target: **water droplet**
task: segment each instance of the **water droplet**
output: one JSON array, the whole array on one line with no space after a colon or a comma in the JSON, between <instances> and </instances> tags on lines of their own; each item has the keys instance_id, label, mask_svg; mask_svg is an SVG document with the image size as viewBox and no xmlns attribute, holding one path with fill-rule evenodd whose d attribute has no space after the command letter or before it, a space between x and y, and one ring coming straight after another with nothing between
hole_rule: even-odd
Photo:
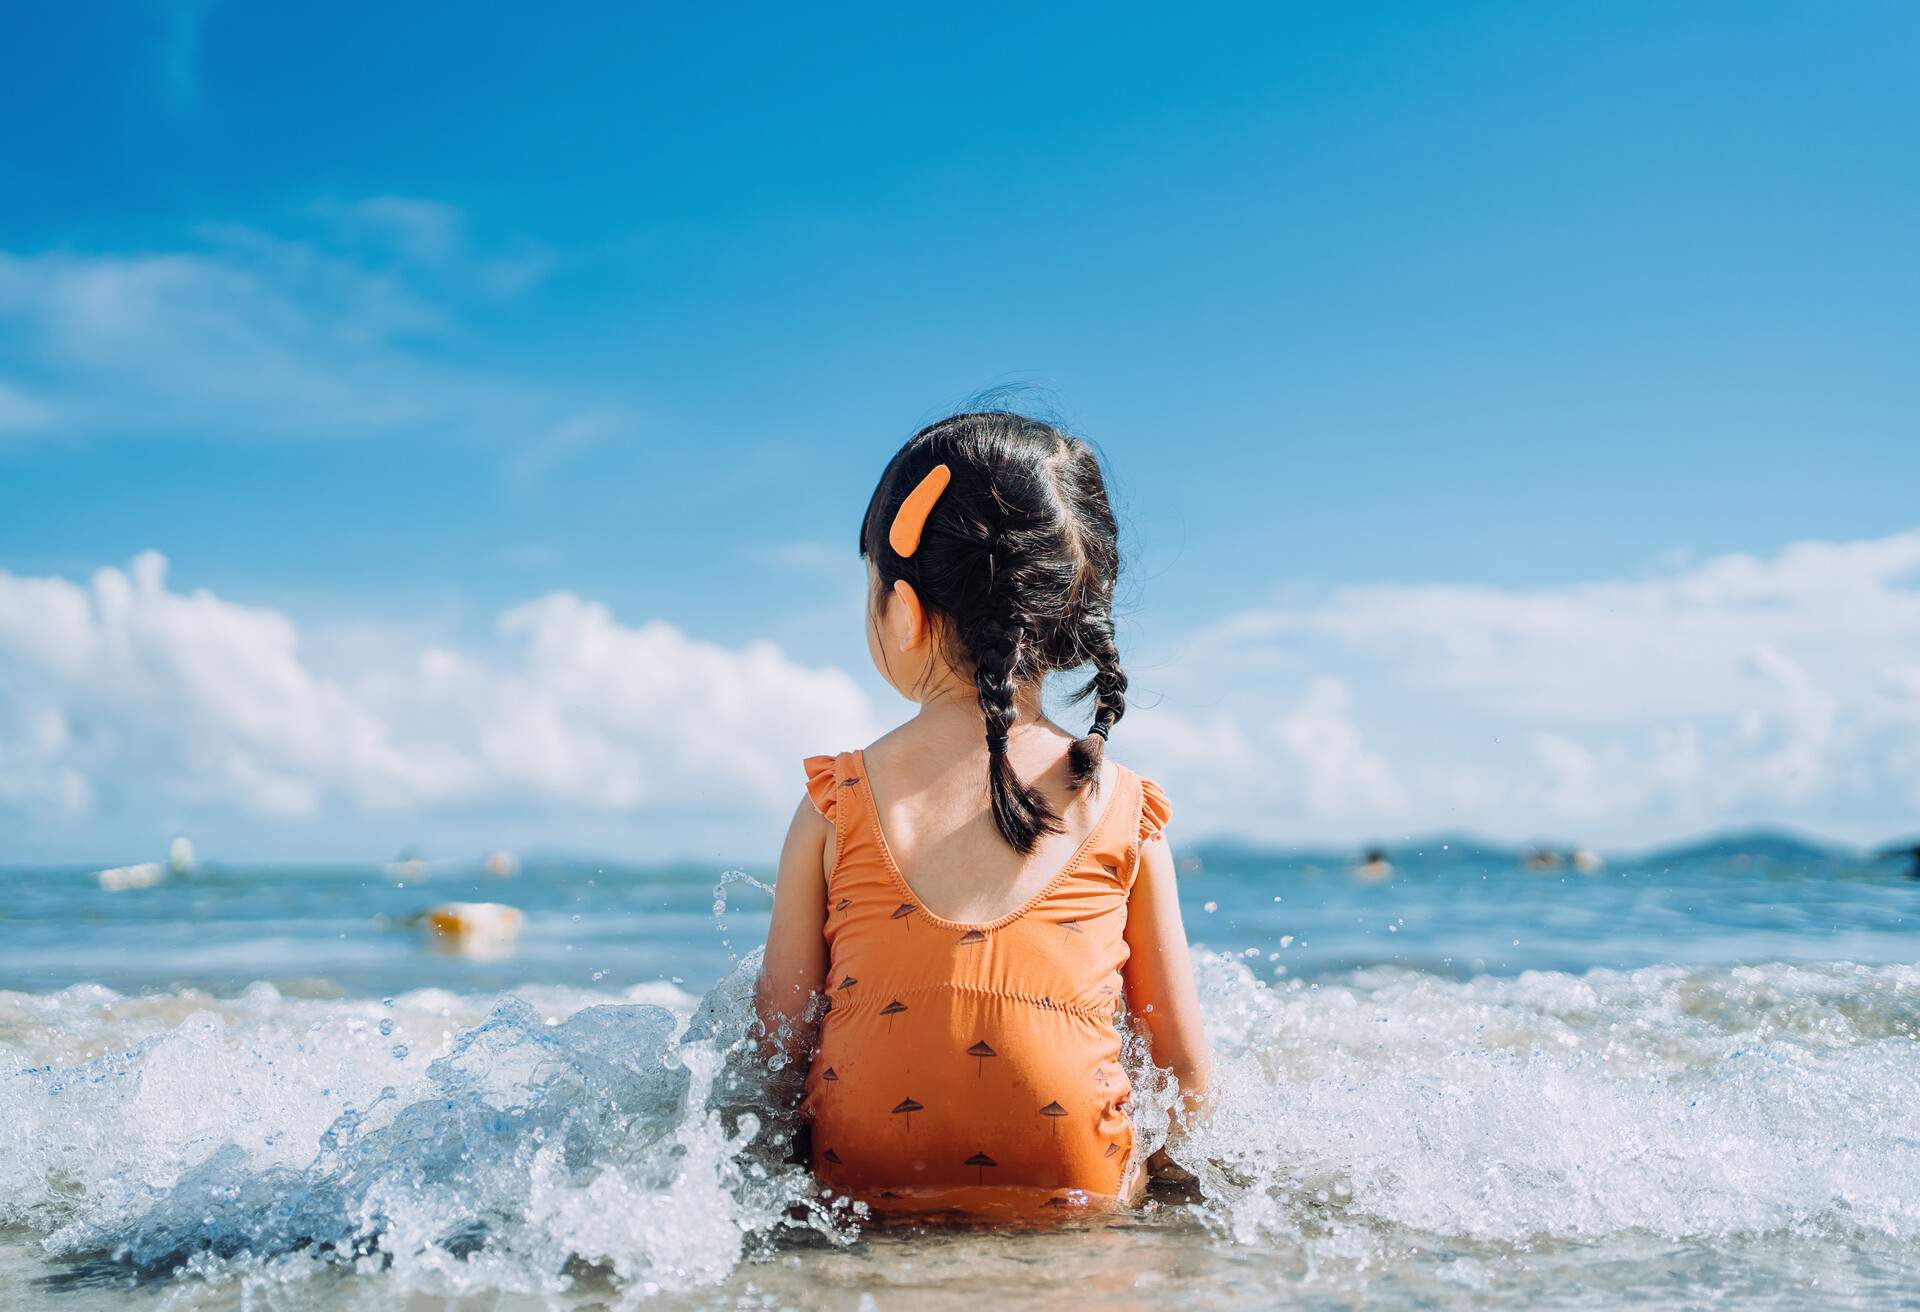
<instances>
[{"instance_id":1,"label":"water droplet","mask_svg":"<svg viewBox=\"0 0 1920 1312\"><path fill-rule=\"evenodd\" d=\"M388 1018L380 1021L378 1027L378 1031L383 1037L392 1035L394 1025L392 1019Z\"/></svg>"},{"instance_id":2,"label":"water droplet","mask_svg":"<svg viewBox=\"0 0 1920 1312\"><path fill-rule=\"evenodd\" d=\"M391 1054L394 1059L399 1060L405 1059L409 1054L410 1050L408 1046L404 1044L394 1046L391 1050Z\"/></svg>"}]
</instances>

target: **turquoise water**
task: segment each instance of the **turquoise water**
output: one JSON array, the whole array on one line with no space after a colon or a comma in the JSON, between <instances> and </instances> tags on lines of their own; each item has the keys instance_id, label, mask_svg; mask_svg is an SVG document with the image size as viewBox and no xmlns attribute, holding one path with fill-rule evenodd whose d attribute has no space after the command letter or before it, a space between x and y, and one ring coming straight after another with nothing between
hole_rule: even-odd
<instances>
[{"instance_id":1,"label":"turquoise water","mask_svg":"<svg viewBox=\"0 0 1920 1312\"><path fill-rule=\"evenodd\" d=\"M489 877L476 862L400 879L380 867L215 868L119 894L102 892L91 868L0 870L0 989L42 991L88 982L127 992L181 986L221 992L261 980L366 996L428 986L487 992L530 983L577 986L677 979L696 992L711 985L765 935L767 902L744 882L732 882L725 928L718 928L712 908L722 869L689 864L645 868L559 861L531 863L511 880ZM1505 856L1459 859L1437 847L1395 854L1396 872L1382 883L1357 879L1341 864L1226 851L1187 859L1182 900L1191 938L1219 951L1272 953L1293 979L1388 964L1459 978L1482 974L1791 961L1914 961L1920 883L1903 878L1898 863L1827 857L1791 862L1728 857L1677 865L1660 860L1620 864L1588 876L1565 869L1533 874ZM417 912L446 901L503 901L527 918L511 954L493 957L443 953L407 921Z\"/></svg>"},{"instance_id":2,"label":"turquoise water","mask_svg":"<svg viewBox=\"0 0 1920 1312\"><path fill-rule=\"evenodd\" d=\"M0 1304L35 1309L113 1307L589 1307L659 1299L681 1306L963 1306L987 1280L1014 1306L1087 1297L1133 1305L1302 1306L1879 1306L1920 1298L1920 939L1920 886L1891 864L1823 854L1741 857L1731 852L1534 873L1507 855L1434 846L1396 853L1392 877L1368 883L1334 860L1202 850L1185 862L1184 904L1222 1074L1218 1115L1168 1146L1198 1185L1160 1190L1142 1215L1063 1234L873 1235L783 1162L781 1101L738 1048L767 899L756 883L693 864L651 869L551 860L501 880L472 867L207 869L109 893L88 869L0 871ZM422 930L417 913L444 901L504 902L526 915L517 939L461 953ZM1137 1069L1143 1133L1168 1091Z\"/></svg>"}]
</instances>

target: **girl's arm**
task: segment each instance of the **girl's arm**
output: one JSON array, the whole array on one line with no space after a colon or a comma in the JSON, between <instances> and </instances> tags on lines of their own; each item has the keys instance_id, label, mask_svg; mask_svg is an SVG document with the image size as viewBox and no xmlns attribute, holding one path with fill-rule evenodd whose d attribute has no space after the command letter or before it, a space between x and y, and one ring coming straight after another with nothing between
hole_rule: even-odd
<instances>
[{"instance_id":1,"label":"girl's arm","mask_svg":"<svg viewBox=\"0 0 1920 1312\"><path fill-rule=\"evenodd\" d=\"M1150 1034L1154 1063L1171 1068L1182 1092L1186 1113L1190 1118L1205 1100L1211 1077L1210 1049L1203 1027L1188 945L1178 902L1174 861L1168 844L1163 840L1142 843L1140 866L1129 900L1125 937L1131 953L1123 974L1130 1010Z\"/></svg>"},{"instance_id":2,"label":"girl's arm","mask_svg":"<svg viewBox=\"0 0 1920 1312\"><path fill-rule=\"evenodd\" d=\"M790 825L779 863L770 929L754 999L767 1046L783 1051L790 1061L803 1061L810 1050L814 1021L809 1018L809 1003L824 985L828 962L825 939L827 850L832 840L832 827L804 797Z\"/></svg>"}]
</instances>

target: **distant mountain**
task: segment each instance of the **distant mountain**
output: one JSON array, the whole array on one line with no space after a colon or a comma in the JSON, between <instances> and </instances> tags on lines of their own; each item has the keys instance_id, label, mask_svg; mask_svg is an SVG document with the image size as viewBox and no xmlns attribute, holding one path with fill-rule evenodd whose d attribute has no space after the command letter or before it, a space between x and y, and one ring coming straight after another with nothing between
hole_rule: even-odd
<instances>
[{"instance_id":1,"label":"distant mountain","mask_svg":"<svg viewBox=\"0 0 1920 1312\"><path fill-rule=\"evenodd\" d=\"M1799 864L1824 861L1858 855L1853 848L1781 830L1761 829L1713 836L1685 844L1659 849L1640 858L1642 864L1675 864L1744 858L1780 864Z\"/></svg>"},{"instance_id":2,"label":"distant mountain","mask_svg":"<svg viewBox=\"0 0 1920 1312\"><path fill-rule=\"evenodd\" d=\"M1355 863L1367 852L1379 848L1395 864L1436 863L1515 865L1531 847L1505 846L1469 835L1445 834L1424 838L1385 842L1366 842L1344 847L1288 847L1239 838L1202 839L1186 850L1204 868L1209 865L1228 867L1261 864L1300 865L1339 867Z\"/></svg>"},{"instance_id":3,"label":"distant mountain","mask_svg":"<svg viewBox=\"0 0 1920 1312\"><path fill-rule=\"evenodd\" d=\"M1197 858L1203 870L1208 865L1230 868L1254 865L1290 865L1343 866L1357 861L1363 852L1378 847L1397 865L1454 864L1494 867L1519 866L1528 853L1542 847L1565 855L1578 845L1563 843L1506 844L1467 834L1440 834L1417 839L1355 844L1349 847L1288 847L1239 838L1204 839L1184 851ZM1733 861L1741 858L1778 865L1804 865L1858 857L1862 854L1854 847L1780 829L1763 828L1706 836L1624 859L1633 865L1676 865L1695 862Z\"/></svg>"}]
</instances>

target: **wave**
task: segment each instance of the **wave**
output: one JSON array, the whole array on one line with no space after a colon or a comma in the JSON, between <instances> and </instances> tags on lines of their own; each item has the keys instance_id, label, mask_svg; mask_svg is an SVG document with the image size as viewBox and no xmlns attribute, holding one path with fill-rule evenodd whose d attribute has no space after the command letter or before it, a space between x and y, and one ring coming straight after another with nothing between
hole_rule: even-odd
<instances>
[{"instance_id":1,"label":"wave","mask_svg":"<svg viewBox=\"0 0 1920 1312\"><path fill-rule=\"evenodd\" d=\"M343 1271L409 1290L559 1294L590 1278L626 1297L707 1288L774 1256L854 1244L862 1221L787 1161L793 1127L782 1109L794 1073L762 1070L746 1044L752 957L702 1000L662 984L615 993L538 988L494 1001L428 989L383 1000L291 996L259 984L229 999L188 992L131 998L89 985L42 995L0 993L0 1224L25 1228L68 1272L290 1280ZM1765 1235L1830 1244L1907 1245L1920 1238L1920 1139L1909 1126L1920 1092L1920 967L1831 964L1533 974L1462 981L1393 968L1270 985L1246 958L1199 953L1202 993L1219 1071L1212 1115L1165 1146L1198 1183L1188 1196L1164 1195L1131 1225L1238 1253L1291 1254L1298 1262L1386 1260L1416 1237L1469 1246L1680 1240L1731 1248ZM1139 1118L1151 1148L1172 1092L1134 1053Z\"/></svg>"}]
</instances>

